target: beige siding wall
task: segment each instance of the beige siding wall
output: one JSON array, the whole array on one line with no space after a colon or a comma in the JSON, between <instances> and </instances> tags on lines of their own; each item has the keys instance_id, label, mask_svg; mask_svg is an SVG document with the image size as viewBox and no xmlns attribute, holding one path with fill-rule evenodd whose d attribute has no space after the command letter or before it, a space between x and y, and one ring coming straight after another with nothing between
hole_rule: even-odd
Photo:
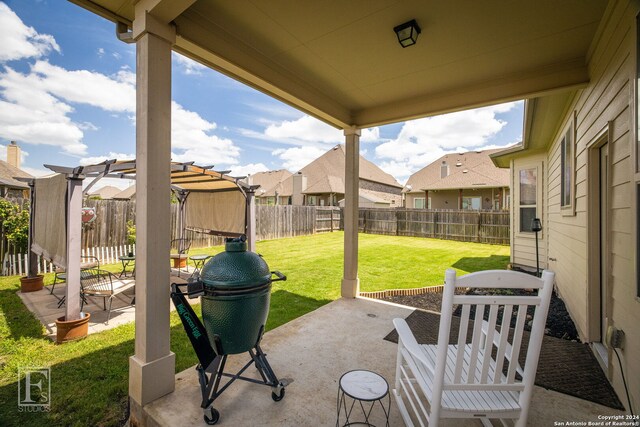
<instances>
[{"instance_id":1,"label":"beige siding wall","mask_svg":"<svg viewBox=\"0 0 640 427\"><path fill-rule=\"evenodd\" d=\"M569 310L582 338L587 341L599 341L600 310L599 305L600 279L596 273L599 265L597 222L597 177L597 145L606 136L609 146L609 182L607 206L608 223L609 293L605 302L611 312L607 323L625 331L625 347L621 354L635 411L640 410L640 333L640 302L636 296L636 274L634 264L636 253L634 220L635 214L633 143L636 137L633 128L636 36L635 17L638 12L637 3L620 1L609 4L612 8L605 17L607 24L593 48L589 63L591 83L571 101L545 156L530 156L513 162L513 177L517 188L517 168L525 162L536 161L543 162L548 179L544 197L545 205L544 221L550 268L555 271L557 288ZM568 125L575 120L575 191L574 198L575 214L560 207L560 141ZM530 261L531 240L524 240L515 231L512 244L513 262ZM626 397L616 356L609 352L609 377L621 400L626 403ZM517 194L513 206L517 217ZM518 226L516 217L513 226Z\"/></svg>"}]
</instances>

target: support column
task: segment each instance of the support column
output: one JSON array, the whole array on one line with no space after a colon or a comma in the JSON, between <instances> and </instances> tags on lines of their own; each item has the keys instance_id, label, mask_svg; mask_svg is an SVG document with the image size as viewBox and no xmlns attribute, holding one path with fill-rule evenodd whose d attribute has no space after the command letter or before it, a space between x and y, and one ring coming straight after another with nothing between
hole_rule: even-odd
<instances>
[{"instance_id":1,"label":"support column","mask_svg":"<svg viewBox=\"0 0 640 427\"><path fill-rule=\"evenodd\" d=\"M345 197L344 220L344 272L341 287L341 296L347 298L355 298L359 293L358 262L358 230L359 208L359 142L361 130L354 127L344 129L346 154L345 165Z\"/></svg>"},{"instance_id":2,"label":"support column","mask_svg":"<svg viewBox=\"0 0 640 427\"><path fill-rule=\"evenodd\" d=\"M459 189L458 205L458 209L461 210L462 210L463 206L463 190L461 189Z\"/></svg>"},{"instance_id":3,"label":"support column","mask_svg":"<svg viewBox=\"0 0 640 427\"><path fill-rule=\"evenodd\" d=\"M425 190L425 200L424 209L429 209L429 191L427 190Z\"/></svg>"},{"instance_id":4,"label":"support column","mask_svg":"<svg viewBox=\"0 0 640 427\"><path fill-rule=\"evenodd\" d=\"M135 354L130 358L129 371L129 392L131 407L131 425L145 425L140 409L145 405L173 391L175 387L175 354L170 351L170 282L168 264L170 253L170 230L171 90L171 48L175 41L175 28L160 21L136 6L136 18L133 25L133 37L136 41L137 106L136 111L136 187L138 191L136 197L136 225L137 229L136 266Z\"/></svg>"},{"instance_id":5,"label":"support column","mask_svg":"<svg viewBox=\"0 0 640 427\"><path fill-rule=\"evenodd\" d=\"M80 319L80 278L82 223L81 217L82 205L82 184L83 180L79 178L67 177L67 204L66 227L67 236L66 251L66 277L67 285L65 289L65 320L67 321Z\"/></svg>"},{"instance_id":6,"label":"support column","mask_svg":"<svg viewBox=\"0 0 640 427\"><path fill-rule=\"evenodd\" d=\"M247 247L249 251L255 252L256 248L256 218L255 195L255 190L251 189L246 191L246 215L247 227L246 231L247 243Z\"/></svg>"},{"instance_id":7,"label":"support column","mask_svg":"<svg viewBox=\"0 0 640 427\"><path fill-rule=\"evenodd\" d=\"M28 184L30 189L30 219L28 237L28 248L27 248L29 260L28 276L33 277L37 276L38 272L38 259L37 255L33 252L31 248L33 243L34 238L33 234L35 225L35 180L31 180Z\"/></svg>"}]
</instances>

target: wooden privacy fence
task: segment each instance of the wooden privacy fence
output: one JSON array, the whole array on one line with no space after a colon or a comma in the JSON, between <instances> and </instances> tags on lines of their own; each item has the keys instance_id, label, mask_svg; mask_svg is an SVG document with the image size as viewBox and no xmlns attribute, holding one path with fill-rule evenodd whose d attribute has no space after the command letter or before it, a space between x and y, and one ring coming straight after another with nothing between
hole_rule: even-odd
<instances>
[{"instance_id":1,"label":"wooden privacy fence","mask_svg":"<svg viewBox=\"0 0 640 427\"><path fill-rule=\"evenodd\" d=\"M359 231L363 233L403 236L426 237L473 242L497 244L509 244L510 228L510 217L508 211L479 211L445 210L359 208ZM257 205L256 210L256 232L258 240L275 239L343 230L343 211L337 207L291 206L267 206ZM96 208L97 218L93 223L83 225L83 254L96 256L104 263L118 262L118 256L134 250L132 245L128 247L127 222L135 220L135 201L87 200L84 205ZM7 253L3 261L3 274L22 274L26 271L27 255ZM192 241L192 248L220 245L224 242L224 238L186 230L186 237ZM171 240L180 236L177 225L178 204L171 204ZM39 271L48 272L54 268L42 259L39 263Z\"/></svg>"},{"instance_id":2,"label":"wooden privacy fence","mask_svg":"<svg viewBox=\"0 0 640 427\"><path fill-rule=\"evenodd\" d=\"M477 211L455 210L395 209L384 209L362 208L359 211L359 231L366 233L405 236L426 237L473 242L497 244L509 244L510 228L510 216L508 211Z\"/></svg>"}]
</instances>

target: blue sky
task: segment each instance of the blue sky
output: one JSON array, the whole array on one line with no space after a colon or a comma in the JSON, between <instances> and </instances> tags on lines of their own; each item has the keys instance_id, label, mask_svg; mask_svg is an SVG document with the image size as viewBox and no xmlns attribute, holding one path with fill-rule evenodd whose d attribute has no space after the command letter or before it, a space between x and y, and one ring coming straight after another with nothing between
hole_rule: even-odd
<instances>
[{"instance_id":1,"label":"blue sky","mask_svg":"<svg viewBox=\"0 0 640 427\"><path fill-rule=\"evenodd\" d=\"M23 168L36 176L46 173L43 163L73 166L100 162L108 158L133 158L135 153L135 45L128 45L116 39L114 24L63 0L19 0L0 2L0 159L7 155L4 147L10 140L17 140L23 151ZM343 143L342 132L246 86L179 55L173 54L173 75L172 158L177 161L192 161L204 165L216 165L216 169L231 169L234 176L265 170L286 168L294 172L338 143ZM517 102L363 130L361 141L361 154L403 183L413 173L448 152L508 146L521 140L523 103ZM102 183L126 188L128 182L106 181Z\"/></svg>"}]
</instances>

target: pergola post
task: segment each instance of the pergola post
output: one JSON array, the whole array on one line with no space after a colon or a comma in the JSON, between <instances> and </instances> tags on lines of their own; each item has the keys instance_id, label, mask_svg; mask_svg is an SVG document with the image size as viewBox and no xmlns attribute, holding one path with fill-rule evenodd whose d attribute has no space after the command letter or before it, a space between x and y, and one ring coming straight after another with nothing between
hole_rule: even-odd
<instances>
[{"instance_id":1,"label":"pergola post","mask_svg":"<svg viewBox=\"0 0 640 427\"><path fill-rule=\"evenodd\" d=\"M359 142L361 130L355 127L344 129L346 154L345 165L345 197L344 220L344 271L341 286L341 296L347 298L355 298L359 292L358 263L358 230L359 208Z\"/></svg>"},{"instance_id":2,"label":"pergola post","mask_svg":"<svg viewBox=\"0 0 640 427\"><path fill-rule=\"evenodd\" d=\"M65 321L80 320L80 270L82 227L81 215L82 207L82 185L83 179L71 176L67 178L67 203L66 226L66 277L67 285L65 289Z\"/></svg>"},{"instance_id":3,"label":"pergola post","mask_svg":"<svg viewBox=\"0 0 640 427\"><path fill-rule=\"evenodd\" d=\"M136 267L135 354L130 358L129 371L129 390L132 425L146 425L141 410L143 406L173 391L175 387L175 354L170 351L170 280L167 265L170 258L170 213L171 127L171 49L175 41L175 27L154 17L145 6L148 2L138 2L136 8L133 35L136 45L137 104L136 109L136 177L137 197L136 222L137 230Z\"/></svg>"},{"instance_id":4,"label":"pergola post","mask_svg":"<svg viewBox=\"0 0 640 427\"><path fill-rule=\"evenodd\" d=\"M38 256L34 253L32 249L32 245L34 240L35 214L35 180L31 179L28 183L30 191L30 213L29 220L28 243L28 276L33 277L37 276L38 272Z\"/></svg>"},{"instance_id":5,"label":"pergola post","mask_svg":"<svg viewBox=\"0 0 640 427\"><path fill-rule=\"evenodd\" d=\"M255 252L256 248L256 218L255 195L255 189L250 189L246 191L246 219L247 227L246 232L248 248L249 251Z\"/></svg>"}]
</instances>

